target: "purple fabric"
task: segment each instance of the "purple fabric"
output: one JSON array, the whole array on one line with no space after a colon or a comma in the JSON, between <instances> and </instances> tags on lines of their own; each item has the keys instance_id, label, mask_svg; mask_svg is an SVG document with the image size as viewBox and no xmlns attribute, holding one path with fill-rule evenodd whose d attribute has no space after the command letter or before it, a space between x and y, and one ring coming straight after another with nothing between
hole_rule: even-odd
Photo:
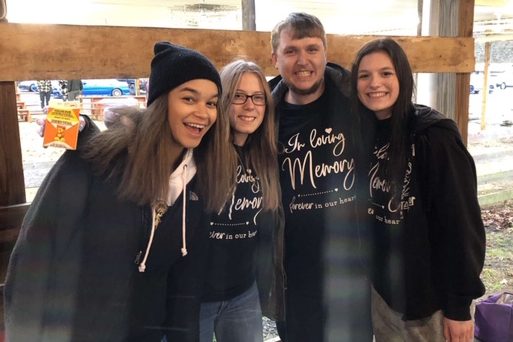
<instances>
[{"instance_id":1,"label":"purple fabric","mask_svg":"<svg viewBox=\"0 0 513 342\"><path fill-rule=\"evenodd\" d=\"M502 342L513 341L513 294L504 292L491 295L486 299L476 305L475 322L475 335L480 341L487 342Z\"/></svg>"}]
</instances>

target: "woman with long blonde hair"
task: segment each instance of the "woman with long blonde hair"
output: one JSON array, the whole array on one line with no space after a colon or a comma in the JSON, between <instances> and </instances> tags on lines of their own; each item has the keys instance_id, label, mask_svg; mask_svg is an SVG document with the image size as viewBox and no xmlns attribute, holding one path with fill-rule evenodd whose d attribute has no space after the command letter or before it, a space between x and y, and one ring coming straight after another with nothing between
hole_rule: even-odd
<instances>
[{"instance_id":1,"label":"woman with long blonde hair","mask_svg":"<svg viewBox=\"0 0 513 342\"><path fill-rule=\"evenodd\" d=\"M282 317L283 273L281 260L283 232L280 209L280 190L278 182L276 130L272 97L263 72L259 66L250 61L238 60L225 66L221 71L221 80L224 90L221 100L220 116L229 119L230 128L229 139L231 143L221 156L215 153L207 153L207 159L212 158L212 164L218 163L224 172L232 178L232 186L226 189L228 196L225 205L212 214L209 226L209 264L202 299L200 321L200 342L212 342L214 333L218 342L262 342L262 313L273 318Z\"/></svg>"}]
</instances>

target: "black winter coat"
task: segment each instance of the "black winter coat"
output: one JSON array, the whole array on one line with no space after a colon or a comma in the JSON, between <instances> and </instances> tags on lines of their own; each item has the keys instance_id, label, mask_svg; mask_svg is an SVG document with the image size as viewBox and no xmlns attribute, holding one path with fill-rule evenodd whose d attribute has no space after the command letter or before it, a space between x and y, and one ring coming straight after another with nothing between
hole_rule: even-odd
<instances>
[{"instance_id":1,"label":"black winter coat","mask_svg":"<svg viewBox=\"0 0 513 342\"><path fill-rule=\"evenodd\" d=\"M45 179L23 222L20 234L10 260L5 290L5 317L7 340L12 341L106 341L161 341L163 335L167 335L169 342L197 341L201 282L208 234L200 230L206 223L200 192L194 188L194 178L187 187L187 238L188 254L184 257L180 254L183 193L163 217L155 236L145 272L139 274L136 262L138 255L145 250L151 227L151 211L149 207L117 199L115 181L109 181L93 175L89 165L75 152L68 151L59 160Z\"/></svg>"},{"instance_id":2,"label":"black winter coat","mask_svg":"<svg viewBox=\"0 0 513 342\"><path fill-rule=\"evenodd\" d=\"M476 172L474 162L462 141L455 123L429 107L416 105L410 117L409 152L408 160L413 167L408 182L408 197L403 200L409 203L401 225L402 238L400 255L402 260L404 285L404 306L403 319L412 320L424 318L441 309L446 317L455 320L470 320L470 302L484 294L484 287L480 277L484 262L485 252L485 233L478 203ZM393 298L383 297L394 309ZM378 287L384 284L374 284L380 293Z\"/></svg>"}]
</instances>

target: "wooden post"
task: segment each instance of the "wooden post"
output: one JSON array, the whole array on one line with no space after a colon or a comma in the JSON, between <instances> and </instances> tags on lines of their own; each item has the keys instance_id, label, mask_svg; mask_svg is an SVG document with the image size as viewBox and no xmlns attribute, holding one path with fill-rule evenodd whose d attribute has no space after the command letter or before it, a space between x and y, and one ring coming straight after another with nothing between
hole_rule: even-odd
<instances>
[{"instance_id":1,"label":"wooden post","mask_svg":"<svg viewBox=\"0 0 513 342\"><path fill-rule=\"evenodd\" d=\"M489 90L489 67L491 55L491 42L485 42L485 58L483 74L482 102L481 105L481 122L480 126L481 130L486 129L486 117L487 101Z\"/></svg>"},{"instance_id":2,"label":"wooden post","mask_svg":"<svg viewBox=\"0 0 513 342\"><path fill-rule=\"evenodd\" d=\"M466 144L468 136L469 96L470 76L470 72L461 72L454 74L450 73L446 74L439 74L435 75L436 83L436 94L434 99L435 107L451 118L455 120L462 136L463 140ZM431 23L430 34L432 35L465 37L472 38L474 10L474 0L439 0L431 2L431 12L432 18ZM458 21L451 20L457 15Z\"/></svg>"},{"instance_id":3,"label":"wooden post","mask_svg":"<svg viewBox=\"0 0 513 342\"><path fill-rule=\"evenodd\" d=\"M456 90L455 113L455 119L463 139L466 145L468 138L469 101L470 77L470 73L456 73ZM459 0L458 21L458 36L463 37L472 37L473 33L474 10L475 2L474 0Z\"/></svg>"},{"instance_id":4,"label":"wooden post","mask_svg":"<svg viewBox=\"0 0 513 342\"><path fill-rule=\"evenodd\" d=\"M16 99L15 81L0 81L0 179L0 206L5 206L24 203L26 202L24 178L23 171L20 139L18 123Z\"/></svg>"},{"instance_id":5,"label":"wooden post","mask_svg":"<svg viewBox=\"0 0 513 342\"><path fill-rule=\"evenodd\" d=\"M135 92L134 95L138 96L139 94L140 96L140 83L141 83L139 78L136 78L135 81L135 90L134 88Z\"/></svg>"},{"instance_id":6,"label":"wooden post","mask_svg":"<svg viewBox=\"0 0 513 342\"><path fill-rule=\"evenodd\" d=\"M430 16L429 35L434 36L458 36L458 23L453 19L458 13L458 1L448 0L435 0L430 2ZM443 113L448 117L455 120L456 118L455 112L456 92L456 77L455 73L438 73L432 76L433 84L432 106L436 109ZM472 62L473 66L476 63Z\"/></svg>"},{"instance_id":7,"label":"wooden post","mask_svg":"<svg viewBox=\"0 0 513 342\"><path fill-rule=\"evenodd\" d=\"M256 22L255 17L256 19L255 10L255 0L241 0L242 14L242 22L243 30L254 31L256 30Z\"/></svg>"},{"instance_id":8,"label":"wooden post","mask_svg":"<svg viewBox=\"0 0 513 342\"><path fill-rule=\"evenodd\" d=\"M5 21L5 17L7 13L6 1L4 0L0 0L0 22L3 21Z\"/></svg>"}]
</instances>

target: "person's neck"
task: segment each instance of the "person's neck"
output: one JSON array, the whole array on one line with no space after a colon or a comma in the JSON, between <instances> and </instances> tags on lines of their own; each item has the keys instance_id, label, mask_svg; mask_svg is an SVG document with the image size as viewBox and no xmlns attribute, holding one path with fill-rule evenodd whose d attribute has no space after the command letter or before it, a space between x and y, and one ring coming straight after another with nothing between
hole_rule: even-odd
<instances>
[{"instance_id":1,"label":"person's neck","mask_svg":"<svg viewBox=\"0 0 513 342\"><path fill-rule=\"evenodd\" d=\"M248 136L248 134L247 134L235 132L233 134L233 141L232 139L233 144L237 146L242 147L244 146L247 140Z\"/></svg>"},{"instance_id":2,"label":"person's neck","mask_svg":"<svg viewBox=\"0 0 513 342\"><path fill-rule=\"evenodd\" d=\"M325 88L325 83L323 82L315 92L308 94L302 94L292 91L294 90L289 89L286 94L285 97L285 101L288 103L296 105L305 105L313 102L320 98L324 92Z\"/></svg>"},{"instance_id":3,"label":"person's neck","mask_svg":"<svg viewBox=\"0 0 513 342\"><path fill-rule=\"evenodd\" d=\"M175 171L182 161L187 151L187 149L183 147L178 148L177 146L176 150L174 147L172 150L172 168L171 173L173 173Z\"/></svg>"}]
</instances>

